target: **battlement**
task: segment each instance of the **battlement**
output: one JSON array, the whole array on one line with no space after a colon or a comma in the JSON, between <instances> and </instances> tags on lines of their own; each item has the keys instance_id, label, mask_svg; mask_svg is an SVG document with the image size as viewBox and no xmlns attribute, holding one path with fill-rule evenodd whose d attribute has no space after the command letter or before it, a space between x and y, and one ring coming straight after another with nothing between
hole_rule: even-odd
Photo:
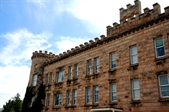
<instances>
[{"instance_id":1,"label":"battlement","mask_svg":"<svg viewBox=\"0 0 169 112\"><path fill-rule=\"evenodd\" d=\"M41 57L50 59L55 57L55 53L54 55L52 52L49 52L49 55L47 51L46 50L43 54L42 50L40 50L38 51L33 52L32 59L38 57L38 58Z\"/></svg>"},{"instance_id":2,"label":"battlement","mask_svg":"<svg viewBox=\"0 0 169 112\"><path fill-rule=\"evenodd\" d=\"M162 15L161 12L160 4L157 3L153 4L153 9L146 8L142 9L144 10L144 13L141 13L141 2L138 0L136 0L134 5L129 4L127 5L127 9L122 8L118 9L120 10L120 24L116 23L117 22L113 23L113 26L107 26L107 37L111 37L109 36L115 35L121 32L123 32L127 30L137 26L141 24L143 24L147 22L157 18L161 16ZM163 9L165 10L164 15L168 15L169 13L169 8L167 7Z\"/></svg>"}]
</instances>

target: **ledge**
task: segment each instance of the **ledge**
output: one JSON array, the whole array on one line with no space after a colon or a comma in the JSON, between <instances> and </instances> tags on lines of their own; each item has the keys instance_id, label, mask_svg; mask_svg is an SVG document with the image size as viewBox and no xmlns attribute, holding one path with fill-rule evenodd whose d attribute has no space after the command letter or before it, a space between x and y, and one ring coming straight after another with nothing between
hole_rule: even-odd
<instances>
[{"instance_id":1,"label":"ledge","mask_svg":"<svg viewBox=\"0 0 169 112\"><path fill-rule=\"evenodd\" d=\"M59 86L63 84L63 82L59 82L55 83L55 86Z\"/></svg>"},{"instance_id":2,"label":"ledge","mask_svg":"<svg viewBox=\"0 0 169 112\"><path fill-rule=\"evenodd\" d=\"M109 105L117 105L117 101L113 102L110 102Z\"/></svg>"},{"instance_id":3,"label":"ledge","mask_svg":"<svg viewBox=\"0 0 169 112\"><path fill-rule=\"evenodd\" d=\"M100 105L97 103L93 103L95 104L85 104L84 107L96 106Z\"/></svg>"},{"instance_id":4,"label":"ledge","mask_svg":"<svg viewBox=\"0 0 169 112\"><path fill-rule=\"evenodd\" d=\"M161 98L157 101L160 102L169 102L169 97L165 98Z\"/></svg>"},{"instance_id":5,"label":"ledge","mask_svg":"<svg viewBox=\"0 0 169 112\"><path fill-rule=\"evenodd\" d=\"M137 104L142 102L139 100L133 100L129 103L132 104Z\"/></svg>"},{"instance_id":6,"label":"ledge","mask_svg":"<svg viewBox=\"0 0 169 112\"><path fill-rule=\"evenodd\" d=\"M163 65L166 61L167 58L169 58L169 56L163 56L165 57L155 58L154 60L157 66L158 65Z\"/></svg>"},{"instance_id":7,"label":"ledge","mask_svg":"<svg viewBox=\"0 0 169 112\"><path fill-rule=\"evenodd\" d=\"M129 71L132 70L136 70L138 68L139 64L137 63L135 64L130 64L127 70Z\"/></svg>"},{"instance_id":8,"label":"ledge","mask_svg":"<svg viewBox=\"0 0 169 112\"><path fill-rule=\"evenodd\" d=\"M114 69L109 69L109 72L115 72L116 70L116 68L112 68Z\"/></svg>"},{"instance_id":9,"label":"ledge","mask_svg":"<svg viewBox=\"0 0 169 112\"><path fill-rule=\"evenodd\" d=\"M86 75L85 78L96 77L100 74L98 73L94 73L90 75Z\"/></svg>"},{"instance_id":10,"label":"ledge","mask_svg":"<svg viewBox=\"0 0 169 112\"><path fill-rule=\"evenodd\" d=\"M76 105L67 105L69 106L65 106L65 108L76 108Z\"/></svg>"},{"instance_id":11,"label":"ledge","mask_svg":"<svg viewBox=\"0 0 169 112\"><path fill-rule=\"evenodd\" d=\"M62 106L60 105L58 106L53 106L53 109L61 109Z\"/></svg>"}]
</instances>

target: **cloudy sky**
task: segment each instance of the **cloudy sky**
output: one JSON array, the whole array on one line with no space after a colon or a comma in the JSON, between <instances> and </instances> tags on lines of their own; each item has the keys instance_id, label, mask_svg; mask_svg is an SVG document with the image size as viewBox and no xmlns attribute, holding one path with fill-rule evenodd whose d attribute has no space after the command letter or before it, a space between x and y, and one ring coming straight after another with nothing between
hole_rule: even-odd
<instances>
[{"instance_id":1,"label":"cloudy sky","mask_svg":"<svg viewBox=\"0 0 169 112\"><path fill-rule=\"evenodd\" d=\"M75 0L0 0L0 108L2 108L3 104L18 93L20 94L22 99L23 99L28 82L30 70L32 52L39 50L48 51L57 54L61 52L65 51L96 37L100 37L102 34L106 35L106 26L111 25L115 22L119 22L119 9L122 7L126 8L126 5L129 3L134 4L134 0ZM161 5L162 12L164 12L164 7L169 5L165 0L141 0L142 6L142 13L144 8L148 7L151 9L154 7L151 5L157 2Z\"/></svg>"}]
</instances>

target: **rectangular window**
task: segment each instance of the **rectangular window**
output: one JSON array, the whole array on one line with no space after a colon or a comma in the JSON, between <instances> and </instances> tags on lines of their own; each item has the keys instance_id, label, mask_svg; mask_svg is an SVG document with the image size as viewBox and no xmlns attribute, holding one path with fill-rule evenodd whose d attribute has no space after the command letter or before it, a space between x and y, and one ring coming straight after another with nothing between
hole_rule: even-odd
<instances>
[{"instance_id":1,"label":"rectangular window","mask_svg":"<svg viewBox=\"0 0 169 112\"><path fill-rule=\"evenodd\" d=\"M50 75L49 82L51 86L52 84L52 73L50 73Z\"/></svg>"},{"instance_id":2,"label":"rectangular window","mask_svg":"<svg viewBox=\"0 0 169 112\"><path fill-rule=\"evenodd\" d=\"M78 76L78 65L76 63L75 67L75 71L74 78L77 78Z\"/></svg>"},{"instance_id":3,"label":"rectangular window","mask_svg":"<svg viewBox=\"0 0 169 112\"><path fill-rule=\"evenodd\" d=\"M73 69L71 65L69 68L69 73L68 78L71 79L72 79L73 75L72 77L72 71Z\"/></svg>"},{"instance_id":4,"label":"rectangular window","mask_svg":"<svg viewBox=\"0 0 169 112\"><path fill-rule=\"evenodd\" d=\"M29 108L30 107L32 107L35 97L33 96L31 100Z\"/></svg>"},{"instance_id":5,"label":"rectangular window","mask_svg":"<svg viewBox=\"0 0 169 112\"><path fill-rule=\"evenodd\" d=\"M117 99L116 91L117 93L116 88L116 83L112 83L114 84L111 84L111 101L116 101Z\"/></svg>"},{"instance_id":6,"label":"rectangular window","mask_svg":"<svg viewBox=\"0 0 169 112\"><path fill-rule=\"evenodd\" d=\"M131 64L139 63L138 62L138 57L137 50L137 46L131 46L130 49L130 58Z\"/></svg>"},{"instance_id":7,"label":"rectangular window","mask_svg":"<svg viewBox=\"0 0 169 112\"><path fill-rule=\"evenodd\" d=\"M166 75L162 75L158 76L159 80L159 84L160 92L161 97L169 97L169 78L167 74Z\"/></svg>"},{"instance_id":8,"label":"rectangular window","mask_svg":"<svg viewBox=\"0 0 169 112\"><path fill-rule=\"evenodd\" d=\"M62 82L64 79L64 71L62 71L58 73L57 76L57 82Z\"/></svg>"},{"instance_id":9,"label":"rectangular window","mask_svg":"<svg viewBox=\"0 0 169 112\"><path fill-rule=\"evenodd\" d=\"M132 81L132 94L133 100L141 99L140 98L140 91L139 80L137 79L133 80Z\"/></svg>"},{"instance_id":10,"label":"rectangular window","mask_svg":"<svg viewBox=\"0 0 169 112\"><path fill-rule=\"evenodd\" d=\"M67 91L67 105L70 105L70 91Z\"/></svg>"},{"instance_id":11,"label":"rectangular window","mask_svg":"<svg viewBox=\"0 0 169 112\"><path fill-rule=\"evenodd\" d=\"M86 102L87 104L90 103L90 88L88 88L90 87L86 88Z\"/></svg>"},{"instance_id":12,"label":"rectangular window","mask_svg":"<svg viewBox=\"0 0 169 112\"><path fill-rule=\"evenodd\" d=\"M32 86L36 86L37 82L37 75L34 75L33 77Z\"/></svg>"},{"instance_id":13,"label":"rectangular window","mask_svg":"<svg viewBox=\"0 0 169 112\"><path fill-rule=\"evenodd\" d=\"M47 86L48 84L48 74L46 74L46 81L45 82Z\"/></svg>"},{"instance_id":14,"label":"rectangular window","mask_svg":"<svg viewBox=\"0 0 169 112\"><path fill-rule=\"evenodd\" d=\"M99 99L99 88L100 87L96 86L94 88L94 102L97 103Z\"/></svg>"},{"instance_id":15,"label":"rectangular window","mask_svg":"<svg viewBox=\"0 0 169 112\"><path fill-rule=\"evenodd\" d=\"M99 63L99 58L95 58L95 73L98 73L99 71L99 65L100 61Z\"/></svg>"},{"instance_id":16,"label":"rectangular window","mask_svg":"<svg viewBox=\"0 0 169 112\"><path fill-rule=\"evenodd\" d=\"M165 52L163 38L161 37L156 39L155 40L155 46L156 58L158 58L164 56L165 56Z\"/></svg>"},{"instance_id":17,"label":"rectangular window","mask_svg":"<svg viewBox=\"0 0 169 112\"><path fill-rule=\"evenodd\" d=\"M88 74L88 75L92 74L92 60L88 60L87 64L88 63L87 67L89 69L87 70Z\"/></svg>"},{"instance_id":18,"label":"rectangular window","mask_svg":"<svg viewBox=\"0 0 169 112\"><path fill-rule=\"evenodd\" d=\"M73 93L73 104L75 105L77 101L77 90L74 90Z\"/></svg>"},{"instance_id":19,"label":"rectangular window","mask_svg":"<svg viewBox=\"0 0 169 112\"><path fill-rule=\"evenodd\" d=\"M115 53L111 53L110 56L110 69L115 69L116 67L116 53L114 52Z\"/></svg>"},{"instance_id":20,"label":"rectangular window","mask_svg":"<svg viewBox=\"0 0 169 112\"><path fill-rule=\"evenodd\" d=\"M46 102L46 106L49 106L50 102L50 94L48 94L47 97Z\"/></svg>"},{"instance_id":21,"label":"rectangular window","mask_svg":"<svg viewBox=\"0 0 169 112\"><path fill-rule=\"evenodd\" d=\"M62 103L62 94L56 94L55 96L54 105L56 106L60 106Z\"/></svg>"}]
</instances>

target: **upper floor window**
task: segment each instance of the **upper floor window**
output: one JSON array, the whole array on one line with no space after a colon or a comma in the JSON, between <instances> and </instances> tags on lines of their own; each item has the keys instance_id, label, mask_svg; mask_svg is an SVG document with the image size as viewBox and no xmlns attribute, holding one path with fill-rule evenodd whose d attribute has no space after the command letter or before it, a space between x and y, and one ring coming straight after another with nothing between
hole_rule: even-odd
<instances>
[{"instance_id":1,"label":"upper floor window","mask_svg":"<svg viewBox=\"0 0 169 112\"><path fill-rule=\"evenodd\" d=\"M116 53L114 52L110 54L110 69L115 69L116 67Z\"/></svg>"},{"instance_id":2,"label":"upper floor window","mask_svg":"<svg viewBox=\"0 0 169 112\"><path fill-rule=\"evenodd\" d=\"M140 91L139 80L137 79L133 80L132 81L132 94L133 100L137 100L140 99Z\"/></svg>"},{"instance_id":3,"label":"upper floor window","mask_svg":"<svg viewBox=\"0 0 169 112\"><path fill-rule=\"evenodd\" d=\"M99 99L99 88L100 87L96 86L94 88L94 102L97 103Z\"/></svg>"},{"instance_id":4,"label":"upper floor window","mask_svg":"<svg viewBox=\"0 0 169 112\"><path fill-rule=\"evenodd\" d=\"M69 68L68 79L72 79L73 75L72 74L73 69L71 65Z\"/></svg>"},{"instance_id":5,"label":"upper floor window","mask_svg":"<svg viewBox=\"0 0 169 112\"><path fill-rule=\"evenodd\" d=\"M49 106L50 102L50 94L47 94L46 102L46 106Z\"/></svg>"},{"instance_id":6,"label":"upper floor window","mask_svg":"<svg viewBox=\"0 0 169 112\"><path fill-rule=\"evenodd\" d=\"M111 84L111 101L116 101L117 100L116 89L116 83L112 83L114 84Z\"/></svg>"},{"instance_id":7,"label":"upper floor window","mask_svg":"<svg viewBox=\"0 0 169 112\"><path fill-rule=\"evenodd\" d=\"M92 60L88 60L87 65L87 69L88 67L87 72L88 74L92 74Z\"/></svg>"},{"instance_id":8,"label":"upper floor window","mask_svg":"<svg viewBox=\"0 0 169 112\"><path fill-rule=\"evenodd\" d=\"M169 78L167 74L163 75L158 76L159 81L160 95L162 97L169 97Z\"/></svg>"},{"instance_id":9,"label":"upper floor window","mask_svg":"<svg viewBox=\"0 0 169 112\"><path fill-rule=\"evenodd\" d=\"M46 81L45 82L47 86L48 84L48 74L46 74Z\"/></svg>"},{"instance_id":10,"label":"upper floor window","mask_svg":"<svg viewBox=\"0 0 169 112\"><path fill-rule=\"evenodd\" d=\"M67 91L67 105L70 105L70 91Z\"/></svg>"},{"instance_id":11,"label":"upper floor window","mask_svg":"<svg viewBox=\"0 0 169 112\"><path fill-rule=\"evenodd\" d=\"M76 64L75 67L74 71L75 70L74 78L77 78L78 76L78 64Z\"/></svg>"},{"instance_id":12,"label":"upper floor window","mask_svg":"<svg viewBox=\"0 0 169 112\"><path fill-rule=\"evenodd\" d=\"M87 104L90 103L90 88L88 88L90 87L86 88L86 102Z\"/></svg>"},{"instance_id":13,"label":"upper floor window","mask_svg":"<svg viewBox=\"0 0 169 112\"><path fill-rule=\"evenodd\" d=\"M64 71L62 71L58 73L57 76L57 82L62 82L64 79Z\"/></svg>"},{"instance_id":14,"label":"upper floor window","mask_svg":"<svg viewBox=\"0 0 169 112\"><path fill-rule=\"evenodd\" d=\"M50 73L49 82L50 85L52 85L52 73Z\"/></svg>"},{"instance_id":15,"label":"upper floor window","mask_svg":"<svg viewBox=\"0 0 169 112\"><path fill-rule=\"evenodd\" d=\"M35 99L35 97L33 96L30 103L29 107L32 107L33 103Z\"/></svg>"},{"instance_id":16,"label":"upper floor window","mask_svg":"<svg viewBox=\"0 0 169 112\"><path fill-rule=\"evenodd\" d=\"M98 73L99 71L99 65L100 61L99 63L99 58L95 58L95 73Z\"/></svg>"},{"instance_id":17,"label":"upper floor window","mask_svg":"<svg viewBox=\"0 0 169 112\"><path fill-rule=\"evenodd\" d=\"M155 42L155 48L156 58L158 58L164 56L165 54L164 44L163 39L161 36L160 38L158 38L154 40Z\"/></svg>"},{"instance_id":18,"label":"upper floor window","mask_svg":"<svg viewBox=\"0 0 169 112\"><path fill-rule=\"evenodd\" d=\"M56 94L55 96L54 105L56 106L60 106L62 103L62 94Z\"/></svg>"},{"instance_id":19,"label":"upper floor window","mask_svg":"<svg viewBox=\"0 0 169 112\"><path fill-rule=\"evenodd\" d=\"M130 60L131 62L129 63L133 64L138 63L138 57L137 50L137 46L131 46L130 49Z\"/></svg>"},{"instance_id":20,"label":"upper floor window","mask_svg":"<svg viewBox=\"0 0 169 112\"><path fill-rule=\"evenodd\" d=\"M77 90L73 90L73 104L75 105L77 101Z\"/></svg>"},{"instance_id":21,"label":"upper floor window","mask_svg":"<svg viewBox=\"0 0 169 112\"><path fill-rule=\"evenodd\" d=\"M37 82L37 75L34 75L33 78L32 82L32 86L36 86Z\"/></svg>"}]
</instances>

